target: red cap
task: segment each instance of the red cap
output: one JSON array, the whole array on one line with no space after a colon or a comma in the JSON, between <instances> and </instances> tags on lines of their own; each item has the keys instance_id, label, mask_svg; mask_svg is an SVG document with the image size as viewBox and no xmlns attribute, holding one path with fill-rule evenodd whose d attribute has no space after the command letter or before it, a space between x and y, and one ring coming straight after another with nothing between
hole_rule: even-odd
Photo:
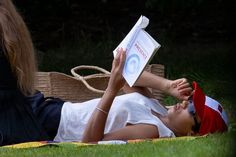
<instances>
[{"instance_id":1,"label":"red cap","mask_svg":"<svg viewBox=\"0 0 236 157\"><path fill-rule=\"evenodd\" d=\"M222 132L227 131L228 126L227 125L228 123L227 116L221 104L215 100L207 96L203 93L201 89L197 84L196 82L193 82L193 86L194 90L193 99L194 106L196 110L197 115L200 117L201 121L199 132L200 135L209 134L207 133Z\"/></svg>"}]
</instances>

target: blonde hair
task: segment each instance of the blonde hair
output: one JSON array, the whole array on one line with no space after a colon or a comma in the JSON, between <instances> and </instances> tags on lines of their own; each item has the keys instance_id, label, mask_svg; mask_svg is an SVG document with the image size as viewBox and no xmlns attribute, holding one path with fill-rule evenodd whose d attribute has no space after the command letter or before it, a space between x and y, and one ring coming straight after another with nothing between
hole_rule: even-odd
<instances>
[{"instance_id":1,"label":"blonde hair","mask_svg":"<svg viewBox=\"0 0 236 157\"><path fill-rule=\"evenodd\" d=\"M3 51L9 62L11 66L12 71L15 76L17 80L17 85L24 95L29 95L33 94L34 90L34 81L36 69L36 64L33 45L31 37L26 25L14 6L11 0L0 0L0 38Z\"/></svg>"}]
</instances>

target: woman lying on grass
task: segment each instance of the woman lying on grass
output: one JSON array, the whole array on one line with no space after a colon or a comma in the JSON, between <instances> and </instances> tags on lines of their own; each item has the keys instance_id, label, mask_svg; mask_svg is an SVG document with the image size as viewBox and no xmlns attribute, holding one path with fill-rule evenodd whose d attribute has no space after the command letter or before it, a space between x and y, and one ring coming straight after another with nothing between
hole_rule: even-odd
<instances>
[{"instance_id":1,"label":"woman lying on grass","mask_svg":"<svg viewBox=\"0 0 236 157\"><path fill-rule=\"evenodd\" d=\"M205 100L205 96L195 82L193 83L195 91L191 98L192 89L186 79L180 79L172 81L157 76L147 72L143 73L136 83L134 88L126 87L122 74L125 57L125 52L121 49L114 60L110 79L105 93L101 99L96 99L80 103L75 103L65 102L62 109L60 123L57 134L54 140L59 141L72 141L93 142L103 140L118 140L141 139L153 138L170 137L192 135L198 134L202 135L208 133L218 131L227 131L227 119L225 113L220 105L209 97L206 97L207 106L204 104ZM168 110L160 104L157 100L153 99L150 93L146 87L149 87L161 90L165 93L184 101L169 108ZM120 96L116 96L121 88L128 93ZM216 109L214 105L218 105Z\"/></svg>"},{"instance_id":2,"label":"woman lying on grass","mask_svg":"<svg viewBox=\"0 0 236 157\"><path fill-rule=\"evenodd\" d=\"M80 103L75 103L65 102L62 109L61 115L61 119L57 134L54 140L59 141L74 141L72 140L87 142L103 140L108 140L119 139L121 140L147 138L166 137L173 137L176 132L179 135L187 135L187 134L194 124L193 119L187 113L187 119L184 113L181 117L184 125L178 122L178 126L167 126L169 120L161 117L168 111L164 107L160 105L158 101L151 98L151 95L147 88L138 88L140 87L131 88L125 85L124 90L129 93L120 96L116 96L120 89L124 86L125 82L122 76L122 71L125 58L125 52L120 51L119 55L114 60L109 83L105 93L101 99L96 99ZM157 76L147 72L144 72L136 83L135 85L155 88L161 90L166 93L182 99L187 99L192 90L192 89L186 79L182 79L171 81ZM168 127L171 127L175 132L171 131Z\"/></svg>"}]
</instances>

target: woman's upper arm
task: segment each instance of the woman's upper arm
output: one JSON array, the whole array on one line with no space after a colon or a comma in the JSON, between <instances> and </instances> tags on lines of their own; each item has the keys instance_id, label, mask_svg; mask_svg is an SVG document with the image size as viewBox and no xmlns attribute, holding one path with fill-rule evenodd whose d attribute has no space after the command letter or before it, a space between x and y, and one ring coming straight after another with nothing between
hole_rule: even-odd
<instances>
[{"instance_id":1,"label":"woman's upper arm","mask_svg":"<svg viewBox=\"0 0 236 157\"><path fill-rule=\"evenodd\" d=\"M154 125L148 124L137 124L135 125L128 125L125 127L120 129L113 132L112 132L105 134L103 140L126 140L139 139L143 139L158 138L159 136L158 132L158 128Z\"/></svg>"}]
</instances>

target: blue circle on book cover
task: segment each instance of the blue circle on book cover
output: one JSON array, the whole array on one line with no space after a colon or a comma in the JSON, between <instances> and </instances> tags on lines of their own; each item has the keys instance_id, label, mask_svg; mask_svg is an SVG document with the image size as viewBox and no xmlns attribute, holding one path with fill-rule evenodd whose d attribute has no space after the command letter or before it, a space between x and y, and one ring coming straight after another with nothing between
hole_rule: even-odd
<instances>
[{"instance_id":1,"label":"blue circle on book cover","mask_svg":"<svg viewBox=\"0 0 236 157\"><path fill-rule=\"evenodd\" d=\"M131 74L132 75L137 73L139 69L140 65L140 59L138 55L136 54L131 54L133 55L129 56L125 65L125 71L127 74Z\"/></svg>"}]
</instances>

